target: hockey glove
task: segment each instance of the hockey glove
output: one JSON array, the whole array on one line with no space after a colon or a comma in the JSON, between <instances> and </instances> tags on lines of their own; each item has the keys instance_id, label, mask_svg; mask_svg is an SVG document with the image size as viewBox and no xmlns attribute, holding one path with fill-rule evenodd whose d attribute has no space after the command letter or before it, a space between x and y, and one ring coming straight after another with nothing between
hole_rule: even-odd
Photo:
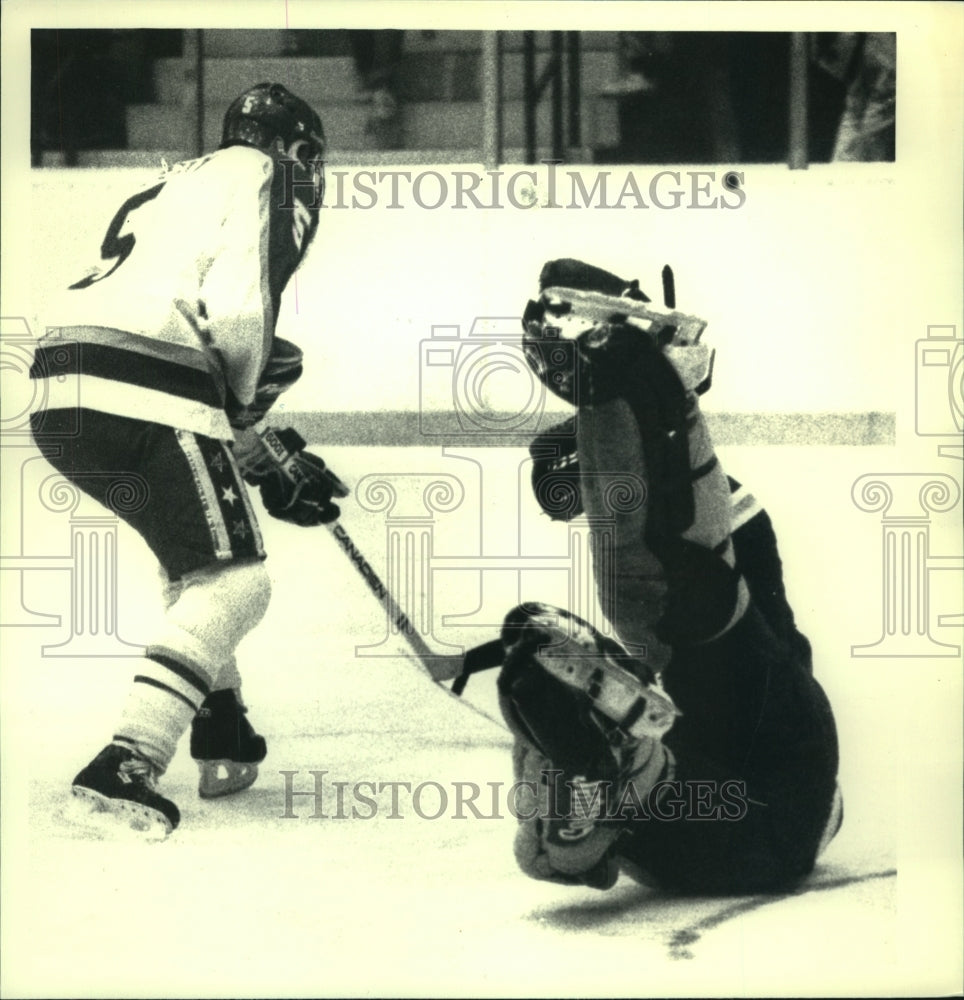
<instances>
[{"instance_id":1,"label":"hockey glove","mask_svg":"<svg viewBox=\"0 0 964 1000\"><path fill-rule=\"evenodd\" d=\"M243 476L249 484L259 487L263 503L270 516L302 526L311 526L330 523L338 518L341 509L331 499L347 497L349 490L319 457L304 451L306 443L293 428L276 431L269 427L259 433L249 432L239 436L236 452Z\"/></svg>"}]
</instances>

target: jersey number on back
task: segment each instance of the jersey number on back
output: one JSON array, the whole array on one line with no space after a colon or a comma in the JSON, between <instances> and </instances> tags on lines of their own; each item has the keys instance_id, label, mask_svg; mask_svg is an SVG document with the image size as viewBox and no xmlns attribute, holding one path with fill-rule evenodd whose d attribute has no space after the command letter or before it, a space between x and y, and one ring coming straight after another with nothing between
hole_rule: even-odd
<instances>
[{"instance_id":1,"label":"jersey number on back","mask_svg":"<svg viewBox=\"0 0 964 1000\"><path fill-rule=\"evenodd\" d=\"M114 273L132 253L137 239L132 231L121 236L120 232L127 222L129 215L142 205L156 198L164 186L163 181L130 197L120 207L110 222L101 245L101 259L105 261L115 261L109 270L94 272L68 287L73 290L86 288Z\"/></svg>"}]
</instances>

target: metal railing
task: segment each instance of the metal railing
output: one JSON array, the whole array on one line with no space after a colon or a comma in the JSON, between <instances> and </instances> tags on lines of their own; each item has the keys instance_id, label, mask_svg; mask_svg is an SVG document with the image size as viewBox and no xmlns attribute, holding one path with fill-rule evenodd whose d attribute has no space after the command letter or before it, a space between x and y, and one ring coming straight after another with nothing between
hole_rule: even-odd
<instances>
[{"instance_id":1,"label":"metal railing","mask_svg":"<svg viewBox=\"0 0 964 1000\"><path fill-rule=\"evenodd\" d=\"M579 32L551 32L549 61L537 78L535 32L523 32L525 128L525 162L535 164L537 157L537 122L538 106L548 87L551 101L551 147L553 159L560 160L581 146L581 50ZM483 101L483 160L490 169L502 163L503 152L502 37L498 31L485 32L482 55ZM806 169L808 165L808 33L791 32L790 40L788 147L787 162L790 169Z\"/></svg>"},{"instance_id":2,"label":"metal railing","mask_svg":"<svg viewBox=\"0 0 964 1000\"><path fill-rule=\"evenodd\" d=\"M581 52L579 32L550 32L549 59L537 76L537 49L535 31L523 31L523 90L525 163L536 164L538 153L538 107L548 90L551 104L551 154L553 159L562 161L581 145ZM484 32L482 56L483 151L482 158L487 167L494 169L503 161L504 149L502 74L503 59L502 34L496 31Z\"/></svg>"}]
</instances>

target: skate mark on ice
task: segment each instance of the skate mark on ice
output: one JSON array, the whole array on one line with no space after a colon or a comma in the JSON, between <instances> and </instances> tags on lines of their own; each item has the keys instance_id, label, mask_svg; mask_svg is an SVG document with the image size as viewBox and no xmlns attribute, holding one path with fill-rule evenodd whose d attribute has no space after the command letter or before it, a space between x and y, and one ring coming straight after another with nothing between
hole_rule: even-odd
<instances>
[{"instance_id":1,"label":"skate mark on ice","mask_svg":"<svg viewBox=\"0 0 964 1000\"><path fill-rule=\"evenodd\" d=\"M714 914L673 932L667 944L670 959L693 959L690 946L699 942L704 932L714 929L739 916L788 899L813 893L847 887L853 885L896 876L897 870L892 868L860 875L836 877L825 881L806 884L796 891L777 895L754 896L728 906Z\"/></svg>"},{"instance_id":2,"label":"skate mark on ice","mask_svg":"<svg viewBox=\"0 0 964 1000\"><path fill-rule=\"evenodd\" d=\"M566 930L616 936L630 932L664 943L671 960L694 959L691 949L708 932L744 915L795 897L895 877L896 869L890 868L861 874L836 876L804 884L794 892L738 897L679 896L640 886L618 887L601 898L595 895L582 902L540 910L530 914L530 919ZM694 910L706 914L694 920Z\"/></svg>"}]
</instances>

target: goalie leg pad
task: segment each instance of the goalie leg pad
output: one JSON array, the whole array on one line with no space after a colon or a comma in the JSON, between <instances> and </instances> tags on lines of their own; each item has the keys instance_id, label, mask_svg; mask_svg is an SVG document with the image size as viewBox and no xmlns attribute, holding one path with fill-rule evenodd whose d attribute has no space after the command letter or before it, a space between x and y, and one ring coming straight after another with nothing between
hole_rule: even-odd
<instances>
[{"instance_id":1,"label":"goalie leg pad","mask_svg":"<svg viewBox=\"0 0 964 1000\"><path fill-rule=\"evenodd\" d=\"M659 739L679 713L644 664L632 660L618 644L602 636L582 620L558 608L537 604L520 606L508 614L502 633L507 656L498 683L502 712L516 740L513 755L515 777L530 793L528 808L516 810L520 823L514 850L521 869L534 878L609 889L618 875L615 846L629 818L619 810L629 783L633 784L633 802L645 798L657 782L665 779L671 758Z\"/></svg>"},{"instance_id":2,"label":"goalie leg pad","mask_svg":"<svg viewBox=\"0 0 964 1000\"><path fill-rule=\"evenodd\" d=\"M593 564L603 610L626 641L645 641L644 632L652 628L663 642L704 642L729 628L743 615L749 599L745 583L735 569L735 556L731 539L732 508L729 483L717 458L696 398L666 378L649 379L656 368L633 370L622 396L605 403L579 408L578 449L584 507L596 532L614 532L613 565ZM612 505L610 486L629 472L646 484L643 502L628 510Z\"/></svg>"}]
</instances>

